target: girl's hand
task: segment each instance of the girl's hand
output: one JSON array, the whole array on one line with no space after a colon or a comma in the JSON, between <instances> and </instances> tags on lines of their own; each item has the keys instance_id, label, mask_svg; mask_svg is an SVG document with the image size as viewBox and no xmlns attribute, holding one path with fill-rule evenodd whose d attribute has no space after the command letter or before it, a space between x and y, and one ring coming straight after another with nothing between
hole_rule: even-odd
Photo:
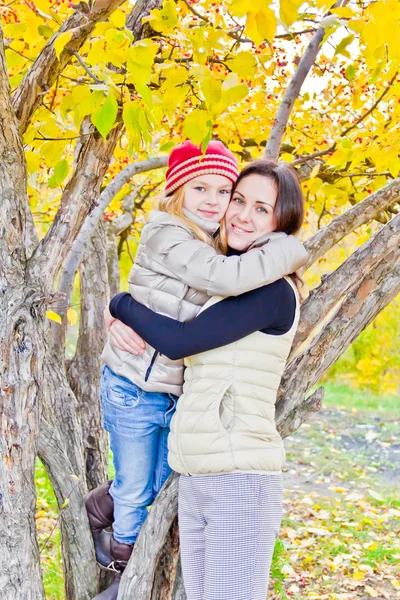
<instances>
[{"instance_id":1,"label":"girl's hand","mask_svg":"<svg viewBox=\"0 0 400 600\"><path fill-rule=\"evenodd\" d=\"M128 326L117 319L114 319L109 328L110 341L113 346L135 355L139 355L143 353L146 344L144 340L139 336Z\"/></svg>"}]
</instances>

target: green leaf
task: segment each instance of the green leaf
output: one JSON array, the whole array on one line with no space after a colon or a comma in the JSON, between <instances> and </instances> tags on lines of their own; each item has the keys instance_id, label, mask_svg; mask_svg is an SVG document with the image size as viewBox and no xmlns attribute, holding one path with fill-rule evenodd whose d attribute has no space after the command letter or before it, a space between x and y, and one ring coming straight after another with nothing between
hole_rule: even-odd
<instances>
[{"instance_id":1,"label":"green leaf","mask_svg":"<svg viewBox=\"0 0 400 600\"><path fill-rule=\"evenodd\" d=\"M106 100L101 107L97 109L92 113L91 118L92 122L103 137L106 138L108 134L111 130L115 122L117 116L118 110L118 105L114 95L110 92L108 95Z\"/></svg>"},{"instance_id":2,"label":"green leaf","mask_svg":"<svg viewBox=\"0 0 400 600\"><path fill-rule=\"evenodd\" d=\"M125 125L127 134L130 141L134 146L137 150L140 146L141 136L141 132L139 122L139 115L141 108L140 103L136 101L129 101L124 104L123 109L123 121Z\"/></svg>"},{"instance_id":3,"label":"green leaf","mask_svg":"<svg viewBox=\"0 0 400 600\"><path fill-rule=\"evenodd\" d=\"M61 504L61 509L62 509L66 508L69 504L70 502L70 498L66 498L62 505Z\"/></svg>"},{"instance_id":4,"label":"green leaf","mask_svg":"<svg viewBox=\"0 0 400 600\"><path fill-rule=\"evenodd\" d=\"M47 25L39 25L38 27L38 31L41 36L47 39L48 39L52 36L54 32L53 32L52 28Z\"/></svg>"},{"instance_id":5,"label":"green leaf","mask_svg":"<svg viewBox=\"0 0 400 600\"><path fill-rule=\"evenodd\" d=\"M345 77L346 77L348 81L352 81L354 79L355 75L355 68L353 64L351 64L347 66L345 70Z\"/></svg>"},{"instance_id":6,"label":"green leaf","mask_svg":"<svg viewBox=\"0 0 400 600\"><path fill-rule=\"evenodd\" d=\"M51 189L55 188L61 184L67 176L69 171L69 167L68 162L63 158L55 167L53 175L49 179L48 184Z\"/></svg>"},{"instance_id":7,"label":"green leaf","mask_svg":"<svg viewBox=\"0 0 400 600\"><path fill-rule=\"evenodd\" d=\"M336 55L341 54L349 58L350 54L347 49L346 49L348 45L352 43L356 35L352 34L342 39L336 47L335 54Z\"/></svg>"},{"instance_id":8,"label":"green leaf","mask_svg":"<svg viewBox=\"0 0 400 600\"><path fill-rule=\"evenodd\" d=\"M145 103L149 108L151 108L153 103L151 90L150 90L148 86L136 83L136 87L135 85L137 91L140 95Z\"/></svg>"}]
</instances>

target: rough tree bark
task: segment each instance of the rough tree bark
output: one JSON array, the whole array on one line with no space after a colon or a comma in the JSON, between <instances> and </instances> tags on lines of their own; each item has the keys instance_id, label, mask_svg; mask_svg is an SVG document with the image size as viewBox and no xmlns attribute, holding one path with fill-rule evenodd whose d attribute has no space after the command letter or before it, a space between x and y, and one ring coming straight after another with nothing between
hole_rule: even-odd
<instances>
[{"instance_id":1,"label":"rough tree bark","mask_svg":"<svg viewBox=\"0 0 400 600\"><path fill-rule=\"evenodd\" d=\"M294 341L292 354L308 338L311 333L323 320L326 316L337 304L343 295L372 268L387 254L400 246L400 215L397 215L367 242L350 256L341 266L328 276L324 277L320 286L314 288L301 308L301 318L298 330Z\"/></svg>"},{"instance_id":2,"label":"rough tree bark","mask_svg":"<svg viewBox=\"0 0 400 600\"><path fill-rule=\"evenodd\" d=\"M0 454L1 458L0 481L0 537L2 546L0 554L0 595L3 600L16 600L20 598L43 600L44 594L39 559L39 550L36 536L34 470L36 451L36 438L40 412L38 400L38 389L43 378L41 349L43 336L44 307L45 293L39 280L26 279L25 220L25 210L27 202L25 158L17 120L11 105L10 90L5 61L2 29L0 25L0 300Z\"/></svg>"},{"instance_id":3,"label":"rough tree bark","mask_svg":"<svg viewBox=\"0 0 400 600\"><path fill-rule=\"evenodd\" d=\"M42 418L40 425L40 434L38 440L38 454L46 468L58 503L62 545L62 555L65 578L65 586L66 598L76 598L90 600L97 593L97 573L93 545L85 542L84 535L88 528L87 518L83 500L84 481L77 476L72 464L64 450L64 446L57 430Z\"/></svg>"},{"instance_id":4,"label":"rough tree bark","mask_svg":"<svg viewBox=\"0 0 400 600\"><path fill-rule=\"evenodd\" d=\"M78 410L82 431L86 481L88 489L92 489L103 483L107 479L108 437L102 426L101 411L99 399L99 383L101 364L100 356L105 344L107 335L104 325L103 312L109 301L107 269L105 268L106 262L106 250L104 224L100 221L90 241L86 260L82 261L80 268L80 300L81 304L79 337L76 352L67 369L68 380L78 402Z\"/></svg>"}]
</instances>

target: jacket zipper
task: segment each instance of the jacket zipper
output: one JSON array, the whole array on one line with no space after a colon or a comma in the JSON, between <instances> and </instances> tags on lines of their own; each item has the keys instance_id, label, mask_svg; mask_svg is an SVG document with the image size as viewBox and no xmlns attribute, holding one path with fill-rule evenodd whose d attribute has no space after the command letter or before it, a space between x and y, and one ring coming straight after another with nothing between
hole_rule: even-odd
<instances>
[{"instance_id":1,"label":"jacket zipper","mask_svg":"<svg viewBox=\"0 0 400 600\"><path fill-rule=\"evenodd\" d=\"M150 364L146 372L145 377L145 382L147 382L151 373L153 366L157 357L159 353L157 350L155 350L152 357Z\"/></svg>"}]
</instances>

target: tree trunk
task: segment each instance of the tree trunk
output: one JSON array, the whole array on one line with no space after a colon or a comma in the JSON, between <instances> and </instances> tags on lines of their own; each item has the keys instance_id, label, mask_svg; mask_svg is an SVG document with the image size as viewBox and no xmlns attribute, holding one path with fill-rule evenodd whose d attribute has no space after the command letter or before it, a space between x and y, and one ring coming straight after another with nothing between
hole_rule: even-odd
<instances>
[{"instance_id":1,"label":"tree trunk","mask_svg":"<svg viewBox=\"0 0 400 600\"><path fill-rule=\"evenodd\" d=\"M170 529L177 515L177 501L178 479L177 474L172 474L168 479L159 493L140 532L130 560L122 578L118 596L118 600L155 600L153 593L155 577L160 590L163 586L156 571L166 543L170 543ZM172 597L169 595L165 595L166 589L172 591L177 560L177 551L173 551L176 557L174 569L168 568L167 580L172 582L163 587L163 600ZM175 540L173 533L171 540Z\"/></svg>"},{"instance_id":2,"label":"tree trunk","mask_svg":"<svg viewBox=\"0 0 400 600\"><path fill-rule=\"evenodd\" d=\"M81 302L79 338L75 355L68 366L68 377L70 385L78 400L78 408L82 433L87 486L89 490L95 488L107 479L108 467L108 437L102 425L102 418L99 397L99 384L101 364L101 353L104 347L107 336L103 316L103 312L109 302L105 235L103 223L100 221L91 239L86 256L80 267L80 296Z\"/></svg>"},{"instance_id":3,"label":"tree trunk","mask_svg":"<svg viewBox=\"0 0 400 600\"><path fill-rule=\"evenodd\" d=\"M40 434L38 442L38 454L46 468L58 503L60 519L64 576L66 600L90 600L97 592L98 575L90 530L83 499L85 483L83 479L78 477L65 451L65 445L61 440L56 429L42 419Z\"/></svg>"},{"instance_id":4,"label":"tree trunk","mask_svg":"<svg viewBox=\"0 0 400 600\"><path fill-rule=\"evenodd\" d=\"M39 559L39 550L36 536L35 513L36 498L34 482L34 472L36 452L36 439L40 410L38 400L38 391L43 381L41 350L43 346L44 294L39 281L26 277L26 251L25 247L26 225L25 208L27 203L25 158L17 121L11 105L9 84L4 53L3 33L0 25L0 371L0 537L1 541L0 566L0 597L4 600L44 600L44 592Z\"/></svg>"}]
</instances>

